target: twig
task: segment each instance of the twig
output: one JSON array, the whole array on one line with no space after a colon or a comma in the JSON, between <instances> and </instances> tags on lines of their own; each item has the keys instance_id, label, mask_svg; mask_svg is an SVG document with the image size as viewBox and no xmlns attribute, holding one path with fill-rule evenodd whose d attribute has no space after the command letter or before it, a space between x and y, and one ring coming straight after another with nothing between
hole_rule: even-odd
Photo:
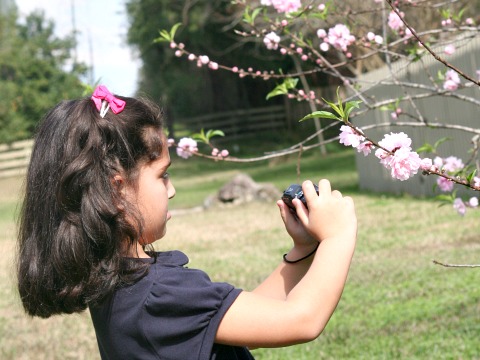
<instances>
[{"instance_id":1,"label":"twig","mask_svg":"<svg viewBox=\"0 0 480 360\"><path fill-rule=\"evenodd\" d=\"M449 264L440 262L436 260L432 260L434 264L439 265L444 267L459 268L475 268L480 267L480 264Z\"/></svg>"},{"instance_id":2,"label":"twig","mask_svg":"<svg viewBox=\"0 0 480 360\"><path fill-rule=\"evenodd\" d=\"M445 60L432 50L428 45L424 43L414 29L408 24L392 1L393 0L387 0L387 2L390 6L404 24L411 32L411 33L428 52L438 61L456 72L465 79L475 84L480 85L480 80L475 80Z\"/></svg>"}]
</instances>

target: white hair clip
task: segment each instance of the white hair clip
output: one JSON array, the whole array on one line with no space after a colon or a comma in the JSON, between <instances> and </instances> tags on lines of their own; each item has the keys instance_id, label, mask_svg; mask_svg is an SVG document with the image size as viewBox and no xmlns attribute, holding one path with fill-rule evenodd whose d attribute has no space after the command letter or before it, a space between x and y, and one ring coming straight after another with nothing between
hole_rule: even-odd
<instances>
[{"instance_id":1,"label":"white hair clip","mask_svg":"<svg viewBox=\"0 0 480 360\"><path fill-rule=\"evenodd\" d=\"M103 100L101 105L100 114L101 118L104 118L108 111L110 107L110 105L107 101Z\"/></svg>"}]
</instances>

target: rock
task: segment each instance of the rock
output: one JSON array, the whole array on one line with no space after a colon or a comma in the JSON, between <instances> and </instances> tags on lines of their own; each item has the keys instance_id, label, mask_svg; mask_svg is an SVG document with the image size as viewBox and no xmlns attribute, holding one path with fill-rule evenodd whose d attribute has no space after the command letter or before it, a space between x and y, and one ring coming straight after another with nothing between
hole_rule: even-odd
<instances>
[{"instance_id":1,"label":"rock","mask_svg":"<svg viewBox=\"0 0 480 360\"><path fill-rule=\"evenodd\" d=\"M248 174L240 173L222 187L215 196L208 197L204 202L204 207L208 208L215 205L230 204L239 204L254 201L275 201L281 197L281 193L272 183L256 183Z\"/></svg>"}]
</instances>

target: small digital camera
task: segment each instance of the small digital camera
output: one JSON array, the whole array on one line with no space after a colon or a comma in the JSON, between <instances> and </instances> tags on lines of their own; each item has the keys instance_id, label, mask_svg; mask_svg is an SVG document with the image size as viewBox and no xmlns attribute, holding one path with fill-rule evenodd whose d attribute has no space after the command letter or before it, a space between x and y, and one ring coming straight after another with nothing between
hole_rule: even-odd
<instances>
[{"instance_id":1,"label":"small digital camera","mask_svg":"<svg viewBox=\"0 0 480 360\"><path fill-rule=\"evenodd\" d=\"M298 184L292 184L283 192L282 199L287 206L295 211L295 207L292 203L293 199L298 198L307 208L306 200L303 193L302 186ZM318 188L314 183L314 187L318 195Z\"/></svg>"}]
</instances>

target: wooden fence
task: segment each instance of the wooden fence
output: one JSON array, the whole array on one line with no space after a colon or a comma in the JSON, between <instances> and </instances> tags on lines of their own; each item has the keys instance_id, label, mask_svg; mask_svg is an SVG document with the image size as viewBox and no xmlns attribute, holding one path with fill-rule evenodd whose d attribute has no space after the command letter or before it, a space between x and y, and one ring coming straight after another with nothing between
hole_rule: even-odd
<instances>
[{"instance_id":1,"label":"wooden fence","mask_svg":"<svg viewBox=\"0 0 480 360\"><path fill-rule=\"evenodd\" d=\"M225 134L225 140L240 139L253 136L261 132L284 130L288 129L288 120L285 105L277 105L275 106L237 110L225 112L209 114L194 117L178 119L179 126L185 126L191 130L198 131L202 129L221 129Z\"/></svg>"},{"instance_id":2,"label":"wooden fence","mask_svg":"<svg viewBox=\"0 0 480 360\"><path fill-rule=\"evenodd\" d=\"M283 105L272 106L259 108L237 110L233 111L211 114L183 119L179 119L178 123L184 125L193 130L208 129L220 129L226 133L224 141L235 139L243 139L249 137L258 136L258 133L268 133L268 131L279 131L288 129L288 114L294 110L298 113L299 109L288 109ZM0 145L0 178L19 176L25 174L29 162L33 144L33 140L26 140L12 143Z\"/></svg>"},{"instance_id":3,"label":"wooden fence","mask_svg":"<svg viewBox=\"0 0 480 360\"><path fill-rule=\"evenodd\" d=\"M33 144L33 140L25 140L7 144L0 144L0 178L4 178L8 177L19 176L25 174L30 158L31 153Z\"/></svg>"}]
</instances>

